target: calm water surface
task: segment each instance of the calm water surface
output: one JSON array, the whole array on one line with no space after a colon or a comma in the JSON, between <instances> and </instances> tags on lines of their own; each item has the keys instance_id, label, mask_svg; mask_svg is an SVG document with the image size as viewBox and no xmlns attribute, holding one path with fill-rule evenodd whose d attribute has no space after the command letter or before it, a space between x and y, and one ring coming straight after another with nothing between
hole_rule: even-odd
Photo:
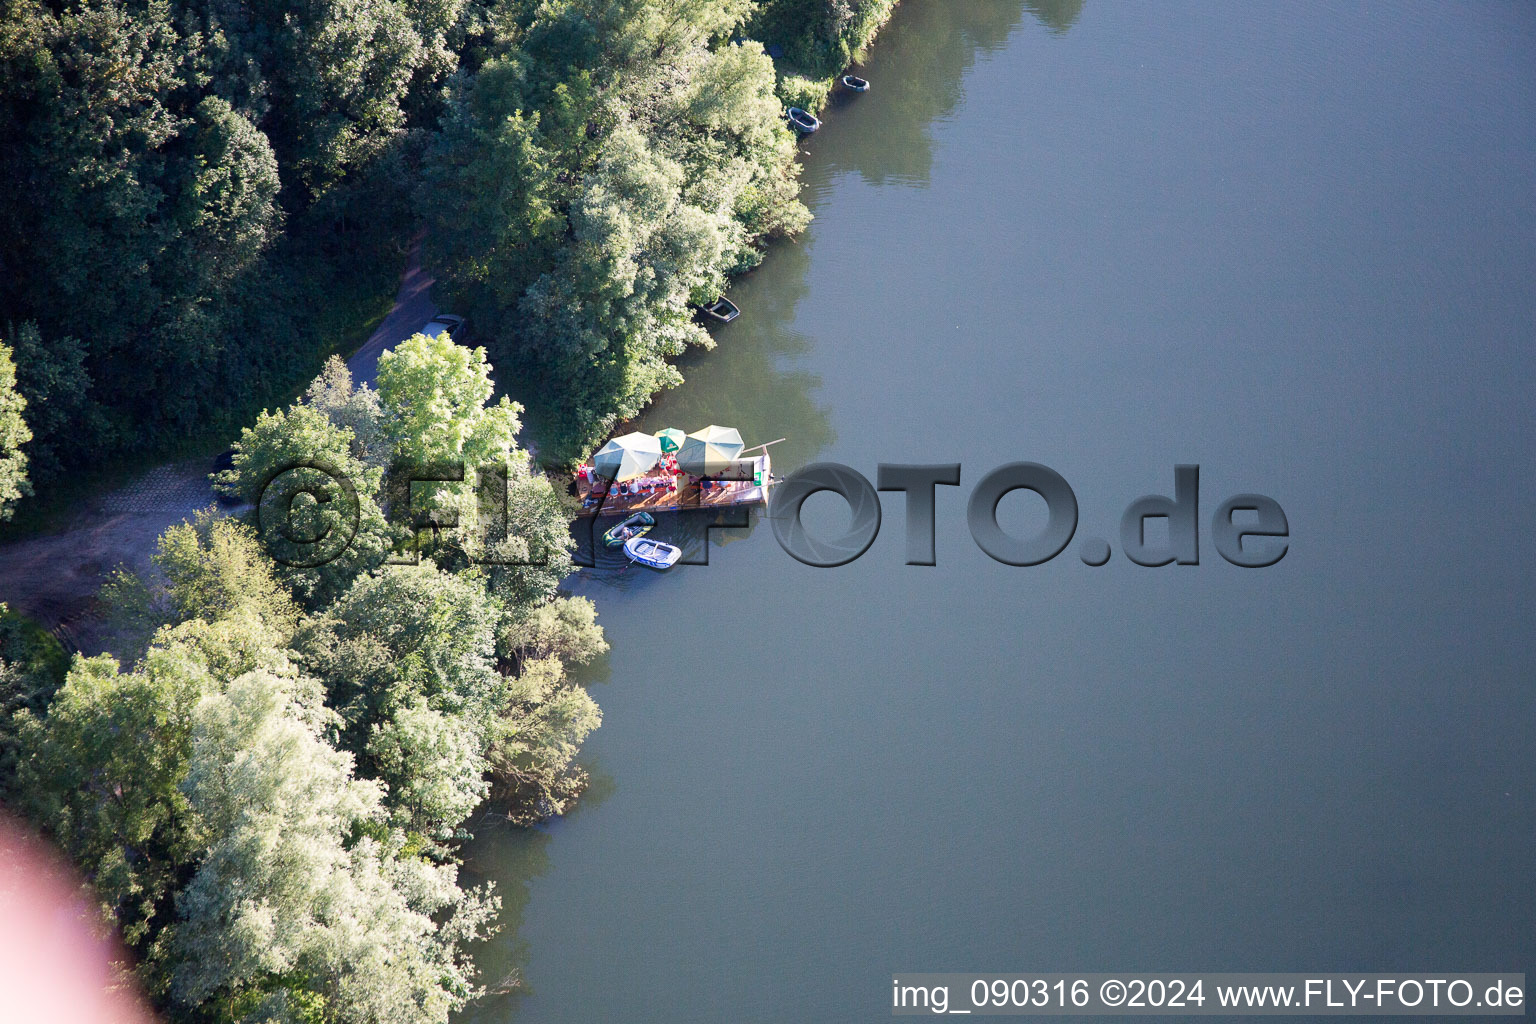
<instances>
[{"instance_id":1,"label":"calm water surface","mask_svg":"<svg viewBox=\"0 0 1536 1024\"><path fill-rule=\"evenodd\" d=\"M888 494L884 531L864 558L842 569L808 569L778 548L767 522L714 537L707 568L585 572L575 588L597 600L614 652L591 679L606 722L587 746L596 786L577 812L539 832L483 832L472 865L503 887L508 928L482 958L491 982L517 969L527 994L483 1002L476 1022L885 1020L893 970L1536 970L1536 657L1533 653L1533 353L1536 307L1536 8L1519 4L1033 5L1003 0L907 0L871 55L871 93L836 106L806 147L805 194L817 220L729 293L745 312L644 420L648 428L729 423L775 448L780 471L827 458L874 476L878 462L962 462L962 487L939 489L937 568L905 567L903 501ZM1228 494L1257 490L1281 501L1293 527L1291 553L1273 569L1241 571L1218 558L1203 521L1200 566L1141 569L1118 552L1119 512L1139 494L1171 492L1178 462L1202 466L1202 519ZM1105 568L1086 568L1073 547L1045 567L1011 569L980 554L963 525L970 484L1016 458L1045 462L1071 481L1082 509L1078 536L1108 537L1118 550ZM1004 524L1027 533L1044 515L1024 492L1003 501ZM843 514L830 497L806 510L830 534Z\"/></svg>"}]
</instances>

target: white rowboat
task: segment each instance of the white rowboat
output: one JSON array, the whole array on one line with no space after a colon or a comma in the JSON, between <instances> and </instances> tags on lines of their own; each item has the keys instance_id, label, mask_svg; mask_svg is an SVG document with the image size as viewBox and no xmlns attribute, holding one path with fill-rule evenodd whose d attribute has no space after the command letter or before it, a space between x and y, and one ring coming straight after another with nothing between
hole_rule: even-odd
<instances>
[{"instance_id":1,"label":"white rowboat","mask_svg":"<svg viewBox=\"0 0 1536 1024\"><path fill-rule=\"evenodd\" d=\"M682 554L681 548L644 537L635 537L624 543L624 549L630 559L657 570L666 570L676 563Z\"/></svg>"}]
</instances>

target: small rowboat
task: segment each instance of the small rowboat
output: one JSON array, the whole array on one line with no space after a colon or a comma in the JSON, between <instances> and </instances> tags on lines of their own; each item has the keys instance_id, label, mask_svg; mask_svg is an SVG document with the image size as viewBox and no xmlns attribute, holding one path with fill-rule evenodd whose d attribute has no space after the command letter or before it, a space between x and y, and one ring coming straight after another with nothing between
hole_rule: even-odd
<instances>
[{"instance_id":1,"label":"small rowboat","mask_svg":"<svg viewBox=\"0 0 1536 1024\"><path fill-rule=\"evenodd\" d=\"M740 315L740 310L734 303L723 297L719 297L713 302L698 307L699 311L708 318L719 323L730 323Z\"/></svg>"},{"instance_id":2,"label":"small rowboat","mask_svg":"<svg viewBox=\"0 0 1536 1024\"><path fill-rule=\"evenodd\" d=\"M666 570L676 563L682 554L681 549L675 546L647 538L635 537L624 543L624 550L632 560L658 570Z\"/></svg>"},{"instance_id":3,"label":"small rowboat","mask_svg":"<svg viewBox=\"0 0 1536 1024\"><path fill-rule=\"evenodd\" d=\"M861 93L869 91L870 85L868 80L850 74L843 76L841 80L843 85L852 91Z\"/></svg>"},{"instance_id":4,"label":"small rowboat","mask_svg":"<svg viewBox=\"0 0 1536 1024\"><path fill-rule=\"evenodd\" d=\"M616 548L643 536L651 530L655 524L654 518L648 512L636 512L603 534L603 542L606 547Z\"/></svg>"},{"instance_id":5,"label":"small rowboat","mask_svg":"<svg viewBox=\"0 0 1536 1024\"><path fill-rule=\"evenodd\" d=\"M789 107L787 113L788 119L793 127L802 134L809 134L815 132L822 126L818 118L801 108L795 107Z\"/></svg>"}]
</instances>

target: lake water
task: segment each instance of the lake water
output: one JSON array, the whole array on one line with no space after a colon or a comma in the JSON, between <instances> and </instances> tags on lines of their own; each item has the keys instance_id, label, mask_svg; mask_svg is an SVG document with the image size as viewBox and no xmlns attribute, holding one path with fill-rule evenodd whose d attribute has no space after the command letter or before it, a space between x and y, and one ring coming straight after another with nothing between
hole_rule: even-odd
<instances>
[{"instance_id":1,"label":"lake water","mask_svg":"<svg viewBox=\"0 0 1536 1024\"><path fill-rule=\"evenodd\" d=\"M884 528L867 555L838 569L807 568L780 550L768 522L714 535L706 567L584 572L575 589L596 599L614 651L591 679L606 721L586 747L596 784L577 812L536 832L483 830L470 863L503 886L508 929L484 951L489 982L517 969L526 994L487 1000L465 1016L478 1022L885 1020L895 971L1536 971L1536 654L1533 650L1533 344L1536 323L1536 8L1522 4L1042 5L996 0L906 0L870 55L871 93L835 105L805 148L805 195L816 221L728 293L745 311L644 419L646 427L736 424L752 443L774 439L778 471L830 459L874 478L879 462L961 462L962 486L938 488L936 567L905 566L903 497L886 494ZM1048 565L1020 569L991 561L969 539L965 499L985 472L1015 459L1045 463L1070 481L1081 507L1077 541ZM1120 552L1120 512L1140 494L1171 494L1176 463L1201 465L1200 565L1141 568ZM1236 569L1214 551L1208 517L1225 497L1251 490L1280 501L1292 527L1289 554L1271 569ZM1044 522L1041 503L1018 491L998 512L1022 536ZM806 504L807 522L831 536L847 514L824 494ZM1078 559L1081 538L1106 537L1116 550L1102 569Z\"/></svg>"}]
</instances>

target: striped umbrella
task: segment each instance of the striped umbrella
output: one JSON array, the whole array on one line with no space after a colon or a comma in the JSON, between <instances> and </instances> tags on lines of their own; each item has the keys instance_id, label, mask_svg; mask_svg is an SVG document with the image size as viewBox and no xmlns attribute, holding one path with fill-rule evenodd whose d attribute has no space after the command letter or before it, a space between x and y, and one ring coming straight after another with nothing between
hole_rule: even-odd
<instances>
[{"instance_id":1,"label":"striped umbrella","mask_svg":"<svg viewBox=\"0 0 1536 1024\"><path fill-rule=\"evenodd\" d=\"M661 456L661 442L655 435L633 432L608 441L593 457L592 461L596 475L618 481L626 481L643 475L654 467Z\"/></svg>"},{"instance_id":2,"label":"striped umbrella","mask_svg":"<svg viewBox=\"0 0 1536 1024\"><path fill-rule=\"evenodd\" d=\"M712 425L701 430L688 434L677 454L679 469L683 472L697 476L706 476L721 472L730 466L743 449L744 443L737 429Z\"/></svg>"}]
</instances>

